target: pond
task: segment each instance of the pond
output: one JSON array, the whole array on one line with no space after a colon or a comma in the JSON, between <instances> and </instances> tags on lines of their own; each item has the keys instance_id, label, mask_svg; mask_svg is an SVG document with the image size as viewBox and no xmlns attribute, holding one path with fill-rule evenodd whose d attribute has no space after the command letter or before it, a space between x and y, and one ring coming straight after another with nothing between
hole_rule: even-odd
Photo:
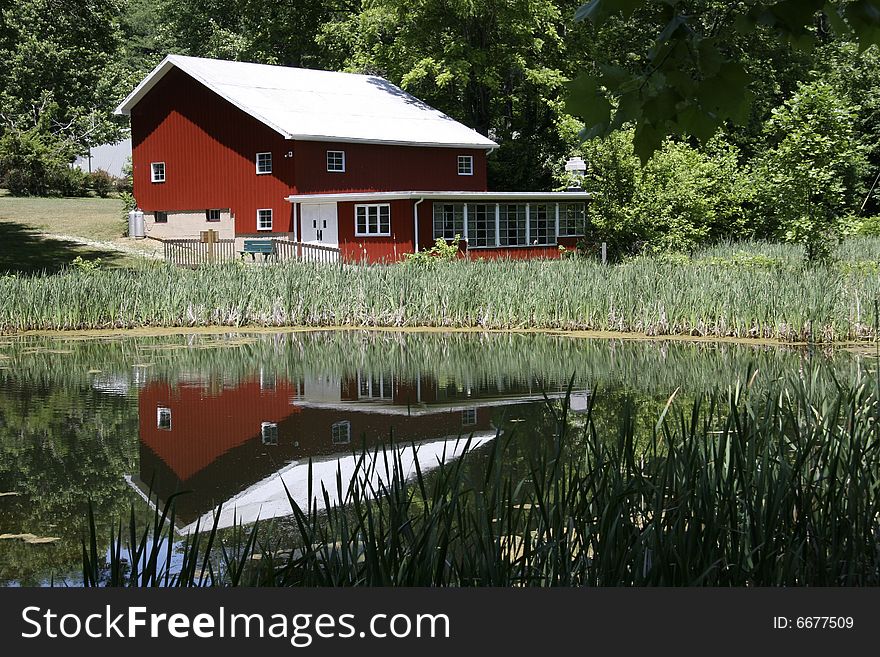
<instances>
[{"instance_id":1,"label":"pond","mask_svg":"<svg viewBox=\"0 0 880 657\"><path fill-rule=\"evenodd\" d=\"M90 501L103 528L120 519L126 527L132 508L139 519L152 517L150 503L160 505L177 492L175 524L181 536L212 522L214 509L222 504L220 526L290 515L288 492L303 505L307 499L310 460L314 485L333 488L337 469L349 471L355 450L394 443L418 445L419 463L427 471L440 460L458 458L464 446L459 437L470 437L474 461L499 437L526 445L553 435L550 407L567 397L570 415L584 414L591 406L596 422L613 423L623 405L636 409L647 432L673 392L681 404L713 388L730 386L756 372L766 382L797 371L853 379L866 369L861 357L853 353L726 343L575 338L569 335L368 331L265 332L231 332L128 337L24 336L0 338L0 583L7 585L76 584L81 577L81 553Z\"/></svg>"}]
</instances>

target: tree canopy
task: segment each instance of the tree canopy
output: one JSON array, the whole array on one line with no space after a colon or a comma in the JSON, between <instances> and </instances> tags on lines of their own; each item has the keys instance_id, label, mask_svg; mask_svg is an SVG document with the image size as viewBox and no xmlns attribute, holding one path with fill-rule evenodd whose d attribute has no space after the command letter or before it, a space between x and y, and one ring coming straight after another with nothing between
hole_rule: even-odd
<instances>
[{"instance_id":1,"label":"tree canopy","mask_svg":"<svg viewBox=\"0 0 880 657\"><path fill-rule=\"evenodd\" d=\"M863 48L880 42L880 4L871 0L764 0L721 2L714 0L592 0L578 9L575 20L592 22L597 29L613 24L613 19L642 19L650 26L642 47L628 52L627 62L622 64L613 57L598 61L598 71L584 71L570 83L569 110L585 120L584 138L605 136L629 123L636 124L635 147L644 162L668 136L693 136L705 143L726 123L746 124L756 95L752 86L760 77L756 39L775 39L797 50L807 50L829 39L832 31L840 38L851 40Z\"/></svg>"}]
</instances>

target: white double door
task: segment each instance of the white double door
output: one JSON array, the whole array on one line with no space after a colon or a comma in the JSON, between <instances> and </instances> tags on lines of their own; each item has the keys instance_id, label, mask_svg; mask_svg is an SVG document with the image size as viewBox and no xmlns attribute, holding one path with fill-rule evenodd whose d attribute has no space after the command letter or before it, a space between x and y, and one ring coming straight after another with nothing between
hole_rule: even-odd
<instances>
[{"instance_id":1,"label":"white double door","mask_svg":"<svg viewBox=\"0 0 880 657\"><path fill-rule=\"evenodd\" d=\"M301 242L308 244L313 244L332 247L338 247L338 230L337 207L336 203L322 203L318 204L301 204Z\"/></svg>"}]
</instances>

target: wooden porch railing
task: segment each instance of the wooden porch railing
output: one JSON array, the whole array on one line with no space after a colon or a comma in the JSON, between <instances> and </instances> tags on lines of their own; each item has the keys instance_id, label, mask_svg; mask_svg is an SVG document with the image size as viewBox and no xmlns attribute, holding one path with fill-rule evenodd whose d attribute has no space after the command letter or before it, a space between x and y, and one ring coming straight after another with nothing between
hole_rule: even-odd
<instances>
[{"instance_id":1,"label":"wooden porch railing","mask_svg":"<svg viewBox=\"0 0 880 657\"><path fill-rule=\"evenodd\" d=\"M165 261L171 264L184 267L196 267L209 264L219 264L236 259L235 239L220 239L211 244L203 242L199 239L174 239L172 240L162 240L164 252Z\"/></svg>"},{"instance_id":2,"label":"wooden porch railing","mask_svg":"<svg viewBox=\"0 0 880 657\"><path fill-rule=\"evenodd\" d=\"M217 239L212 243L204 242L199 239L163 239L164 261L182 267L197 267L205 265L226 263L235 260L238 256L235 239ZM341 252L339 248L272 238L274 257L269 256L266 262L291 262L295 261L325 264L334 264L341 263Z\"/></svg>"},{"instance_id":3,"label":"wooden porch railing","mask_svg":"<svg viewBox=\"0 0 880 657\"><path fill-rule=\"evenodd\" d=\"M341 252L340 248L305 243L274 239L275 253L279 262L290 261L297 261L330 264L341 263Z\"/></svg>"}]
</instances>

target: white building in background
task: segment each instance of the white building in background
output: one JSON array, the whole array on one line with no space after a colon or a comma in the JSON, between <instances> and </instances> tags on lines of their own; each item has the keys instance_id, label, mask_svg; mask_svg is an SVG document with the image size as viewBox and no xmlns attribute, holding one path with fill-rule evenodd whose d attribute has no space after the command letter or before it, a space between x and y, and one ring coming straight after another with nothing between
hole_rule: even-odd
<instances>
[{"instance_id":1,"label":"white building in background","mask_svg":"<svg viewBox=\"0 0 880 657\"><path fill-rule=\"evenodd\" d=\"M123 166L130 160L132 152L132 144L131 139L127 138L115 144L107 144L90 148L90 157L80 157L75 160L74 166L86 172L102 169L116 177L123 177Z\"/></svg>"}]
</instances>

